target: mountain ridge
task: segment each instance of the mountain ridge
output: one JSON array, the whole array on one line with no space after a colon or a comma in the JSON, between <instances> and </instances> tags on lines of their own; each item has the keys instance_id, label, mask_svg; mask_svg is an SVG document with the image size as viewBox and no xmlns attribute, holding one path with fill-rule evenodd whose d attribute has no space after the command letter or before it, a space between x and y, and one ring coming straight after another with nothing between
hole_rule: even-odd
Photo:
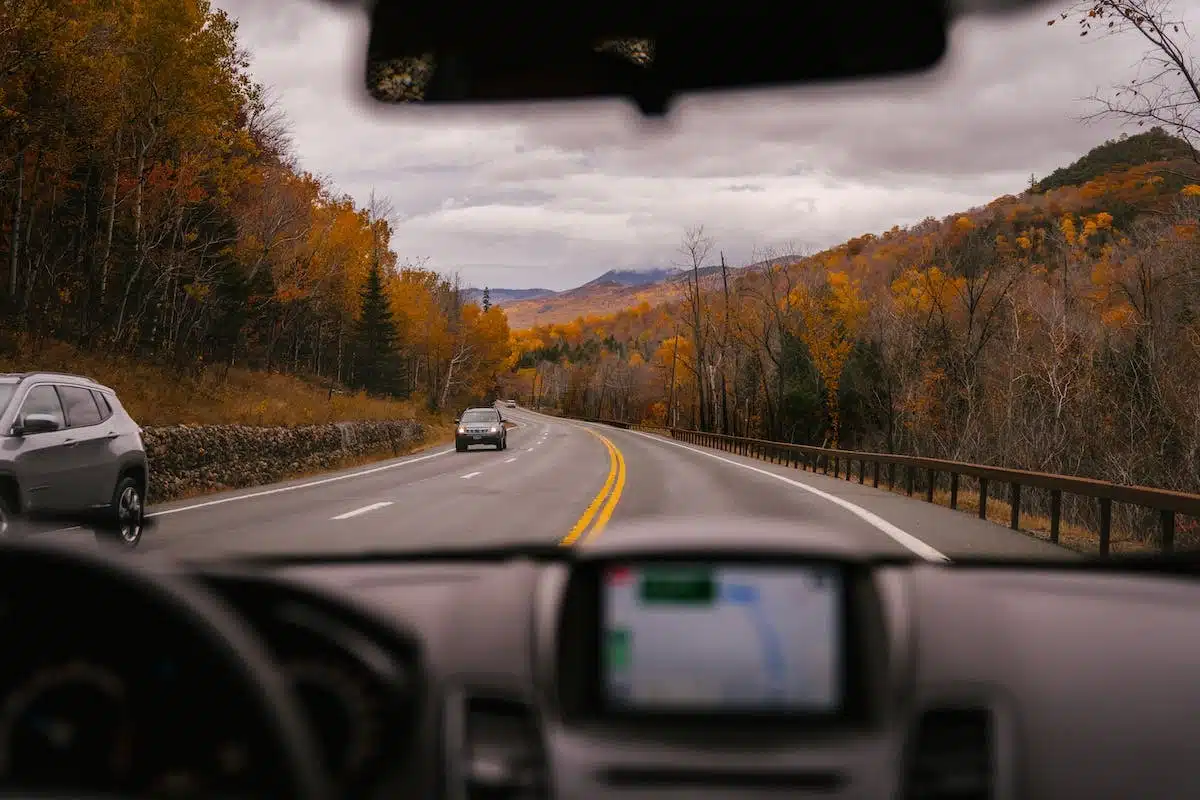
<instances>
[{"instance_id":1,"label":"mountain ridge","mask_svg":"<svg viewBox=\"0 0 1200 800\"><path fill-rule=\"evenodd\" d=\"M504 308L511 329L518 330L549 323L564 323L589 314L606 314L647 303L653 306L681 298L691 277L691 269L669 267L643 270L610 270L598 277L572 289L508 302ZM760 269L771 263L798 261L801 255L786 255L758 261L748 265L726 266L726 271L731 280L747 270ZM720 263L700 267L698 273L702 288L714 288L722 280ZM495 289L491 295L495 303Z\"/></svg>"},{"instance_id":2,"label":"mountain ridge","mask_svg":"<svg viewBox=\"0 0 1200 800\"><path fill-rule=\"evenodd\" d=\"M642 269L611 269L596 277L577 286L561 290L553 290L539 287L531 288L521 288L487 287L492 302L529 300L547 296L560 296L580 291L589 287L613 284L628 286L642 285L659 282L682 270L676 268L646 268ZM472 286L463 289L463 296L469 302L481 300L485 288Z\"/></svg>"}]
</instances>

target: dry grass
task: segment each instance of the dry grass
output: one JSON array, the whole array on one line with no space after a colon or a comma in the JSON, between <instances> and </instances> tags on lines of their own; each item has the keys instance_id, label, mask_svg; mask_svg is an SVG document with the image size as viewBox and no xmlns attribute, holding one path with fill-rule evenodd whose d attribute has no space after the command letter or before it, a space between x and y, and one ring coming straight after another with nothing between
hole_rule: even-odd
<instances>
[{"instance_id":1,"label":"dry grass","mask_svg":"<svg viewBox=\"0 0 1200 800\"><path fill-rule=\"evenodd\" d=\"M116 390L130 414L142 425L205 424L292 425L365 420L418 419L431 427L431 440L444 437L453 430L445 418L427 413L423 403L374 398L363 394L330 394L328 387L299 377L231 368L225 376L223 368L210 368L197 377L182 375L155 365L83 352L62 343L48 343L35 354L15 356L0 353L0 372L42 370L68 372L88 376ZM23 346L20 353L30 353Z\"/></svg>"}]
</instances>

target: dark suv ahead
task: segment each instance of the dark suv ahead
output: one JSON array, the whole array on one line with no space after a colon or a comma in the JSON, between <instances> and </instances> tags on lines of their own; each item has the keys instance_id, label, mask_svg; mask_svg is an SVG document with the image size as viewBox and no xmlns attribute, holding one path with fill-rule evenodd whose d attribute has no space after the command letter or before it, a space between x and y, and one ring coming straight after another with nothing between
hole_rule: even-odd
<instances>
[{"instance_id":1,"label":"dark suv ahead","mask_svg":"<svg viewBox=\"0 0 1200 800\"><path fill-rule=\"evenodd\" d=\"M500 412L494 407L468 408L457 421L455 444L457 452L465 452L470 445L483 444L492 445L498 450L505 450L507 446L507 433Z\"/></svg>"},{"instance_id":2,"label":"dark suv ahead","mask_svg":"<svg viewBox=\"0 0 1200 800\"><path fill-rule=\"evenodd\" d=\"M16 515L65 517L82 522L98 517L97 539L111 539L127 546L136 546L141 539L148 474L147 458L138 424L128 415L113 390L85 377L55 373L0 374L0 527L11 533Z\"/></svg>"}]
</instances>

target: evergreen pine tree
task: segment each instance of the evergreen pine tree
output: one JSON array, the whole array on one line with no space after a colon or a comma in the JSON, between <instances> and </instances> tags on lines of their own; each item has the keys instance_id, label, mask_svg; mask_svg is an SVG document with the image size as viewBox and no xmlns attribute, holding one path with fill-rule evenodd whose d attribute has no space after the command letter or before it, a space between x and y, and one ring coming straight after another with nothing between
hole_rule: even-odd
<instances>
[{"instance_id":1,"label":"evergreen pine tree","mask_svg":"<svg viewBox=\"0 0 1200 800\"><path fill-rule=\"evenodd\" d=\"M397 327L384 289L382 272L378 260L373 260L364 286L361 293L361 316L355 330L356 360L355 381L358 387L377 394L393 393L398 387L399 360L397 350Z\"/></svg>"},{"instance_id":2,"label":"evergreen pine tree","mask_svg":"<svg viewBox=\"0 0 1200 800\"><path fill-rule=\"evenodd\" d=\"M491 307L490 294L489 288L485 286L483 293L482 302L482 308L485 313L489 311Z\"/></svg>"}]
</instances>

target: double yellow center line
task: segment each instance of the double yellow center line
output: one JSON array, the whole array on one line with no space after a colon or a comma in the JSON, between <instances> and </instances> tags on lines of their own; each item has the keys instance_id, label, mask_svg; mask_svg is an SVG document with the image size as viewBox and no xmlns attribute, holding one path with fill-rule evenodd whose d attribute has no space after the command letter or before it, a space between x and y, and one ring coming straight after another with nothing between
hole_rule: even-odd
<instances>
[{"instance_id":1,"label":"double yellow center line","mask_svg":"<svg viewBox=\"0 0 1200 800\"><path fill-rule=\"evenodd\" d=\"M605 483L583 514L559 544L566 546L587 541L599 535L605 528L621 496L624 487L626 476L625 462L621 452L608 438L588 428L584 429L601 441L607 449L609 455L610 467Z\"/></svg>"}]
</instances>

